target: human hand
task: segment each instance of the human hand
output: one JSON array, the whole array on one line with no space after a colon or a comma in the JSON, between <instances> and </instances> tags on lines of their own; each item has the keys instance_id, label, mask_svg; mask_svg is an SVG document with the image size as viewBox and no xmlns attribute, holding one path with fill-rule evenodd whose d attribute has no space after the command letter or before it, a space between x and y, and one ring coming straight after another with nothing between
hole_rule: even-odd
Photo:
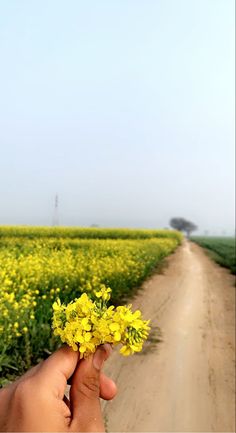
<instances>
[{"instance_id":1,"label":"human hand","mask_svg":"<svg viewBox=\"0 0 236 433\"><path fill-rule=\"evenodd\" d=\"M53 354L49 358L30 370L18 380L0 391L0 431L15 432L96 432L105 432L102 416L99 397L108 400L112 399L116 394L116 384L101 372L102 364L109 356L111 352L111 345L105 344L97 349L95 354L86 359L79 360L79 352L75 352L67 346L63 347ZM66 385L69 378L71 384L69 401L65 396Z\"/></svg>"}]
</instances>

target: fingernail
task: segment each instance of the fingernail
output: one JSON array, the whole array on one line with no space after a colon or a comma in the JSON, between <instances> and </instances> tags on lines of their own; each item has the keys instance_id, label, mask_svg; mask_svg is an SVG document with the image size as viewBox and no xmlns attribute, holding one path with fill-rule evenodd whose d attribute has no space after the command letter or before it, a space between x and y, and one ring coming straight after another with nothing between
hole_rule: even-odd
<instances>
[{"instance_id":1,"label":"fingernail","mask_svg":"<svg viewBox=\"0 0 236 433\"><path fill-rule=\"evenodd\" d=\"M110 345L109 344L105 344L100 346L99 346L94 355L93 356L93 364L96 369L99 370L101 369L103 365L105 360L109 357L112 351L112 349Z\"/></svg>"},{"instance_id":2,"label":"fingernail","mask_svg":"<svg viewBox=\"0 0 236 433\"><path fill-rule=\"evenodd\" d=\"M105 360L106 353L104 349L100 347L96 350L96 351L94 355L93 356L93 364L96 369L99 370L101 369Z\"/></svg>"}]
</instances>

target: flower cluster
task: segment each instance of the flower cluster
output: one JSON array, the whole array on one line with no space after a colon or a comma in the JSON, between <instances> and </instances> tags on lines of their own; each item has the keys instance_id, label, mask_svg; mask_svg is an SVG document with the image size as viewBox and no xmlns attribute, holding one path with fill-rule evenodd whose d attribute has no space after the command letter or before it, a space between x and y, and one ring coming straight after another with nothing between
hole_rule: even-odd
<instances>
[{"instance_id":1,"label":"flower cluster","mask_svg":"<svg viewBox=\"0 0 236 433\"><path fill-rule=\"evenodd\" d=\"M81 356L85 357L94 352L99 345L106 343L110 343L114 345L123 344L119 352L125 356L142 351L143 342L147 337L150 329L149 325L149 321L143 321L141 317L141 312L138 310L133 313L131 310L131 305L114 307L115 306L107 306L107 302L110 298L111 289L104 287L95 293L95 298L94 302L85 292L77 299L66 306L62 304L59 299L53 304L53 324L54 334L60 337L62 342L67 343L75 351L79 350Z\"/></svg>"}]
</instances>

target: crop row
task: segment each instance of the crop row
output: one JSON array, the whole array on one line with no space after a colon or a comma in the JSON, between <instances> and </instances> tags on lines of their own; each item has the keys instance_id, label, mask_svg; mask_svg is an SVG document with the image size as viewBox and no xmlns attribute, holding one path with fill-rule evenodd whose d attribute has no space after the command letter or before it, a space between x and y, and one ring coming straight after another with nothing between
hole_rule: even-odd
<instances>
[{"instance_id":1,"label":"crop row","mask_svg":"<svg viewBox=\"0 0 236 433\"><path fill-rule=\"evenodd\" d=\"M193 240L201 246L206 249L207 249L211 256L215 261L221 265L230 269L234 275L236 272L236 247L234 238L214 237L194 237Z\"/></svg>"},{"instance_id":2,"label":"crop row","mask_svg":"<svg viewBox=\"0 0 236 433\"><path fill-rule=\"evenodd\" d=\"M13 226L0 226L0 238L9 237L21 237L34 239L38 239L39 237L48 238L60 238L83 239L140 239L163 238L173 238L181 240L182 236L178 231L164 229L162 230L133 229L93 228L67 227L55 227Z\"/></svg>"}]
</instances>

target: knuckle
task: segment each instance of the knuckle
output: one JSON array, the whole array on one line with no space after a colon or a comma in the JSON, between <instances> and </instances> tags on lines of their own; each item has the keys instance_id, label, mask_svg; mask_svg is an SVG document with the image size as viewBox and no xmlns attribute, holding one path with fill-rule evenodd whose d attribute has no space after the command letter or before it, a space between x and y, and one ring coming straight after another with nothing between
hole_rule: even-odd
<instances>
[{"instance_id":1,"label":"knuckle","mask_svg":"<svg viewBox=\"0 0 236 433\"><path fill-rule=\"evenodd\" d=\"M26 379L21 381L17 384L17 385L15 389L14 396L15 399L18 400L22 400L29 394L30 390L30 385L28 380Z\"/></svg>"},{"instance_id":2,"label":"knuckle","mask_svg":"<svg viewBox=\"0 0 236 433\"><path fill-rule=\"evenodd\" d=\"M85 397L89 399L93 399L99 397L100 391L100 387L99 382L97 378L93 376L88 376L85 378L80 383L78 389L79 393L83 395Z\"/></svg>"},{"instance_id":3,"label":"knuckle","mask_svg":"<svg viewBox=\"0 0 236 433\"><path fill-rule=\"evenodd\" d=\"M30 386L27 380L21 380L16 386L13 393L12 403L15 407L23 409L26 405L30 394Z\"/></svg>"},{"instance_id":4,"label":"knuckle","mask_svg":"<svg viewBox=\"0 0 236 433\"><path fill-rule=\"evenodd\" d=\"M34 380L34 378L28 377L30 378L25 377L27 378L20 379L18 383L16 385L13 394L13 398L15 402L22 402L25 406L28 402L30 404L33 396L34 400L39 399L42 393L41 387Z\"/></svg>"}]
</instances>

